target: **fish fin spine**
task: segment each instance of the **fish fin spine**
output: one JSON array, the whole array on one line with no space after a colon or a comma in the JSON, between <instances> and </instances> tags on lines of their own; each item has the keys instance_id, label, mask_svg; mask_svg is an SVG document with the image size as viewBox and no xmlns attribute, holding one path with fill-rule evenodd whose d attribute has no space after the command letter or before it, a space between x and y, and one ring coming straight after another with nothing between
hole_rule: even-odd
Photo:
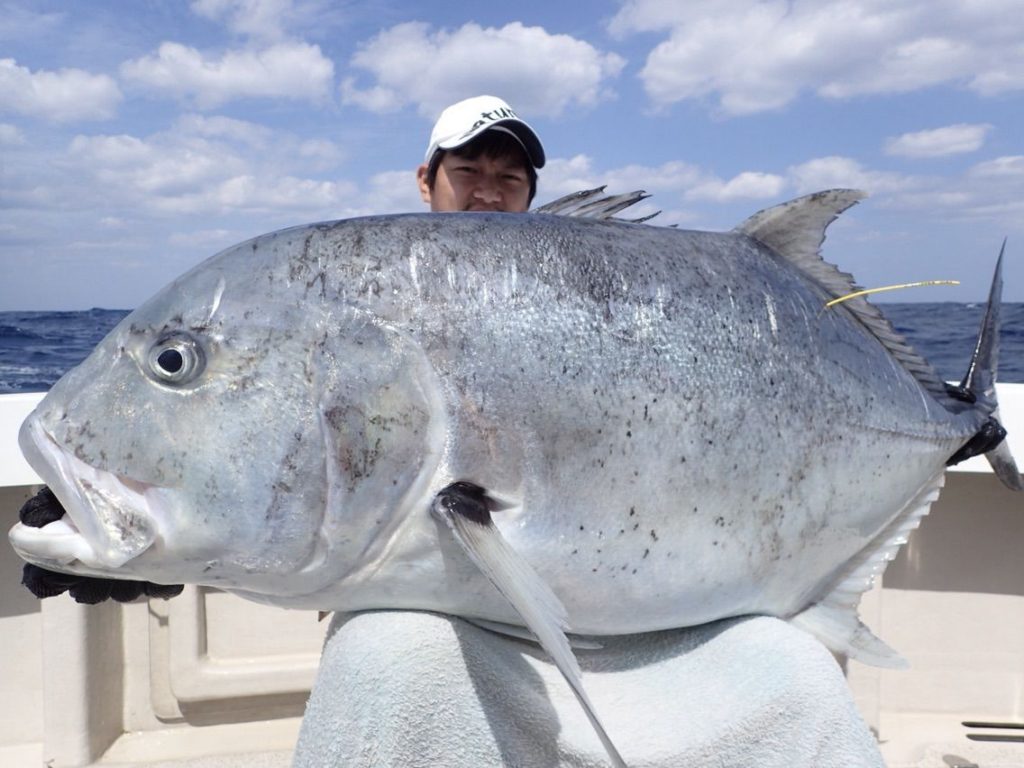
<instances>
[{"instance_id":1,"label":"fish fin spine","mask_svg":"<svg viewBox=\"0 0 1024 768\"><path fill-rule=\"evenodd\" d=\"M554 214L570 217L600 219L609 219L634 223L642 223L655 217L659 212L631 219L613 219L615 214L651 196L644 191L639 190L613 195L604 195L605 185L593 189L583 190L569 194L531 210L531 213Z\"/></svg>"}]
</instances>

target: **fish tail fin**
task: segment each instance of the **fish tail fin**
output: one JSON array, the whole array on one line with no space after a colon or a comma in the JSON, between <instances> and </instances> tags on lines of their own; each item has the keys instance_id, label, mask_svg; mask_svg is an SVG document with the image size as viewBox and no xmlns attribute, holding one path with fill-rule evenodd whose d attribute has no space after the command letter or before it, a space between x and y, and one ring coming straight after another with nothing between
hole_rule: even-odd
<instances>
[{"instance_id":1,"label":"fish tail fin","mask_svg":"<svg viewBox=\"0 0 1024 768\"><path fill-rule=\"evenodd\" d=\"M995 383L998 366L999 332L1002 283L1002 264L1006 243L1005 239L1002 245L994 272L986 308L980 328L974 352L967 371L960 386L976 398L979 405L990 411L995 410L996 404Z\"/></svg>"},{"instance_id":2,"label":"fish tail fin","mask_svg":"<svg viewBox=\"0 0 1024 768\"><path fill-rule=\"evenodd\" d=\"M1004 239L997 261L986 308L979 332L974 352L966 373L959 387L950 391L955 396L973 402L989 417L977 432L947 463L951 465L978 454L984 454L996 475L1004 485L1013 490L1024 491L1024 480L1005 441L1006 432L999 422L998 402L995 385L998 367L1000 312L1002 285L1002 265L1006 242Z\"/></svg>"}]
</instances>

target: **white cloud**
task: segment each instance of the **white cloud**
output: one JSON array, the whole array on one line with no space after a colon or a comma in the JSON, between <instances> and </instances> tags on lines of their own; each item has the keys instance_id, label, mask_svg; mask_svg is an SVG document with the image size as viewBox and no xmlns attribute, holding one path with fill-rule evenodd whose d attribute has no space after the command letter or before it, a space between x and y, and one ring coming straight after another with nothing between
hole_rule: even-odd
<instances>
[{"instance_id":1,"label":"white cloud","mask_svg":"<svg viewBox=\"0 0 1024 768\"><path fill-rule=\"evenodd\" d=\"M965 124L961 123L934 129L902 134L897 137L887 139L885 145L886 154L918 158L939 157L973 152L979 150L984 143L986 137L993 127L988 124Z\"/></svg>"},{"instance_id":2,"label":"white cloud","mask_svg":"<svg viewBox=\"0 0 1024 768\"><path fill-rule=\"evenodd\" d=\"M608 25L611 33L621 36L636 32L667 32L669 36L651 51L640 75L649 96L659 107L687 99L711 99L724 114L739 115L780 108L807 91L828 98L848 98L864 94L901 93L943 84L969 88L986 95L1024 88L1024 50L1018 42L1024 34L1024 15L1011 0L985 0L971 3L949 0L922 3L917 0L769 0L632 0L626 3Z\"/></svg>"},{"instance_id":3,"label":"white cloud","mask_svg":"<svg viewBox=\"0 0 1024 768\"><path fill-rule=\"evenodd\" d=\"M1014 179L1024 181L1024 156L1017 155L1015 156L1004 156L977 164L969 172L969 177L979 179Z\"/></svg>"},{"instance_id":4,"label":"white cloud","mask_svg":"<svg viewBox=\"0 0 1024 768\"><path fill-rule=\"evenodd\" d=\"M541 204L581 190L605 185L607 194L617 194L639 190L647 192L651 197L619 214L623 218L639 217L662 211L654 223L711 226L705 212L699 212L697 206L703 203L727 204L732 202L776 198L793 184L787 177L756 171L741 172L729 180L723 180L710 171L682 161L670 161L657 166L647 166L635 164L604 170L595 168L592 158L582 154L567 158L552 158L544 168L536 204Z\"/></svg>"},{"instance_id":5,"label":"white cloud","mask_svg":"<svg viewBox=\"0 0 1024 768\"><path fill-rule=\"evenodd\" d=\"M93 74L80 69L68 68L52 71L42 70L35 72L18 65L13 58L0 59L0 112L11 112L57 122L66 122L82 120L101 120L113 117L122 97L117 85L110 76Z\"/></svg>"},{"instance_id":6,"label":"white cloud","mask_svg":"<svg viewBox=\"0 0 1024 768\"><path fill-rule=\"evenodd\" d=\"M570 158L548 158L547 162L538 183L538 197L544 197L534 203L543 203L561 196L585 189L593 188L609 182L599 177L593 167L593 160L586 155L578 154ZM615 192L625 191L616 187Z\"/></svg>"},{"instance_id":7,"label":"white cloud","mask_svg":"<svg viewBox=\"0 0 1024 768\"><path fill-rule=\"evenodd\" d=\"M16 146L26 144L25 138L21 131L16 126L6 123L0 123L0 146Z\"/></svg>"},{"instance_id":8,"label":"white cloud","mask_svg":"<svg viewBox=\"0 0 1024 768\"><path fill-rule=\"evenodd\" d=\"M212 138L225 139L248 145L254 148L265 148L272 142L274 134L271 129L252 122L219 116L208 117L196 114L185 114L178 118L175 130L184 133Z\"/></svg>"},{"instance_id":9,"label":"white cloud","mask_svg":"<svg viewBox=\"0 0 1024 768\"><path fill-rule=\"evenodd\" d=\"M296 158L305 167L321 170L326 170L337 166L343 158L344 154L335 143L325 139L310 139L301 142L297 147Z\"/></svg>"},{"instance_id":10,"label":"white cloud","mask_svg":"<svg viewBox=\"0 0 1024 768\"><path fill-rule=\"evenodd\" d=\"M192 99L199 108L210 109L239 98L278 98L318 102L328 100L334 76L333 63L323 55L318 46L299 42L283 42L258 50L234 50L226 52L219 58L208 58L196 49L172 41L161 44L156 54L125 62L121 67L122 78L140 87L157 93L166 92L181 98Z\"/></svg>"},{"instance_id":11,"label":"white cloud","mask_svg":"<svg viewBox=\"0 0 1024 768\"><path fill-rule=\"evenodd\" d=\"M725 182L715 179L700 184L687 193L689 199L704 199L725 202L747 199L752 200L774 198L781 194L787 183L786 178L773 174L758 172L743 172Z\"/></svg>"},{"instance_id":12,"label":"white cloud","mask_svg":"<svg viewBox=\"0 0 1024 768\"><path fill-rule=\"evenodd\" d=\"M683 194L694 187L714 178L692 165L679 161L671 161L658 166L648 166L633 164L604 170L596 168L591 157L581 154L568 158L551 158L546 165L539 183L538 198L534 204L543 204L562 196L583 190L604 186L609 195L641 190L655 196L656 208L646 204L643 213L633 213L640 208L630 208L630 214L637 215L650 213L672 201L680 199Z\"/></svg>"},{"instance_id":13,"label":"white cloud","mask_svg":"<svg viewBox=\"0 0 1024 768\"><path fill-rule=\"evenodd\" d=\"M425 212L427 208L420 198L414 172L409 169L386 171L372 175L367 184L362 185L345 199L331 218L345 218L359 216L406 212Z\"/></svg>"},{"instance_id":14,"label":"white cloud","mask_svg":"<svg viewBox=\"0 0 1024 768\"><path fill-rule=\"evenodd\" d=\"M128 135L109 136L77 136L72 140L69 153L81 166L92 170L98 180L114 189L130 190L156 200L168 197L175 197L214 182L226 174L243 172L247 165L240 159L201 139L150 142Z\"/></svg>"},{"instance_id":15,"label":"white cloud","mask_svg":"<svg viewBox=\"0 0 1024 768\"><path fill-rule=\"evenodd\" d=\"M211 20L224 23L231 32L246 37L264 40L282 40L291 28L309 26L323 21L324 17L332 15L331 3L312 0L193 0L190 7L195 14Z\"/></svg>"},{"instance_id":16,"label":"white cloud","mask_svg":"<svg viewBox=\"0 0 1024 768\"><path fill-rule=\"evenodd\" d=\"M216 250L225 248L244 239L245 234L227 229L217 228L175 233L168 240L173 245L187 247L191 249L204 249L212 252Z\"/></svg>"},{"instance_id":17,"label":"white cloud","mask_svg":"<svg viewBox=\"0 0 1024 768\"><path fill-rule=\"evenodd\" d=\"M345 200L355 194L354 186L349 183L296 178L292 176L281 176L269 178L246 174L226 179L213 187L175 198L159 201L159 208L168 211L194 211L203 210L212 205L222 210L244 210L250 212L328 211L339 209Z\"/></svg>"},{"instance_id":18,"label":"white cloud","mask_svg":"<svg viewBox=\"0 0 1024 768\"><path fill-rule=\"evenodd\" d=\"M63 21L64 14L60 12L43 12L23 7L14 3L4 3L0 13L0 40L24 40L36 37L51 31Z\"/></svg>"},{"instance_id":19,"label":"white cloud","mask_svg":"<svg viewBox=\"0 0 1024 768\"><path fill-rule=\"evenodd\" d=\"M185 115L172 129L141 138L130 134L77 136L70 141L66 154L51 162L52 171L36 176L30 175L28 158L15 170L12 194L26 205L42 195L49 206L96 210L101 215L130 218L131 213L244 215L269 215L288 221L334 218L355 192L351 185L330 176L340 154L331 142L309 140L243 121ZM93 194L81 195L82 188L93 190Z\"/></svg>"},{"instance_id":20,"label":"white cloud","mask_svg":"<svg viewBox=\"0 0 1024 768\"><path fill-rule=\"evenodd\" d=\"M523 115L558 115L571 108L591 106L608 95L607 80L618 75L626 62L614 53L602 53L587 42L562 34L552 34L540 27L528 27L516 22L497 28L468 23L456 30L432 31L428 23L412 22L391 27L361 46L351 61L352 68L366 71L373 82L363 86L352 76L342 83L343 100L373 112L395 111L407 104L415 104L422 115L433 118L450 102L482 93L492 93L506 99Z\"/></svg>"},{"instance_id":21,"label":"white cloud","mask_svg":"<svg viewBox=\"0 0 1024 768\"><path fill-rule=\"evenodd\" d=\"M910 177L897 173L867 170L858 162L850 158L839 156L829 156L815 159L787 168L787 176L799 195L834 188L854 188L864 190L871 194L894 193L920 186L921 182Z\"/></svg>"}]
</instances>

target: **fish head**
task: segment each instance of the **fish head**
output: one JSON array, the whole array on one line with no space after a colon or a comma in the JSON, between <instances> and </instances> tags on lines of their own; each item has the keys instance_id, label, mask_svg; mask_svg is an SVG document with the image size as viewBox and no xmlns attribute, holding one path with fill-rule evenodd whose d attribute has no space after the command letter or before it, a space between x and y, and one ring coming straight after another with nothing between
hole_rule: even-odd
<instances>
[{"instance_id":1,"label":"fish head","mask_svg":"<svg viewBox=\"0 0 1024 768\"><path fill-rule=\"evenodd\" d=\"M18 441L27 460L62 503L66 517L37 530L18 523L9 534L21 557L46 569L83 575L145 580L160 583L198 583L274 597L313 595L361 567L394 529L402 505L418 503L437 458L436 386L421 350L407 336L357 308L311 296L305 280L291 280L287 248L270 236L219 255L188 273L124 319L84 362L60 379L23 424ZM278 253L268 259L260 248Z\"/></svg>"}]
</instances>

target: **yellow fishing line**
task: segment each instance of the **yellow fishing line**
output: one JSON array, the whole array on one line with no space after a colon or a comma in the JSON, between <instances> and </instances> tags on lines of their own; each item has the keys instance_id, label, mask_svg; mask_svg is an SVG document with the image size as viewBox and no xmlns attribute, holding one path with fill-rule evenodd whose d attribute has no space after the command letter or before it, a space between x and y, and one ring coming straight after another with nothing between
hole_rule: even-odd
<instances>
[{"instance_id":1,"label":"yellow fishing line","mask_svg":"<svg viewBox=\"0 0 1024 768\"><path fill-rule=\"evenodd\" d=\"M956 280L931 280L886 286L863 290L852 293L833 299L825 304L825 308L829 308L847 300L864 295L907 288L911 288L929 286L952 285L958 285L961 283Z\"/></svg>"}]
</instances>

